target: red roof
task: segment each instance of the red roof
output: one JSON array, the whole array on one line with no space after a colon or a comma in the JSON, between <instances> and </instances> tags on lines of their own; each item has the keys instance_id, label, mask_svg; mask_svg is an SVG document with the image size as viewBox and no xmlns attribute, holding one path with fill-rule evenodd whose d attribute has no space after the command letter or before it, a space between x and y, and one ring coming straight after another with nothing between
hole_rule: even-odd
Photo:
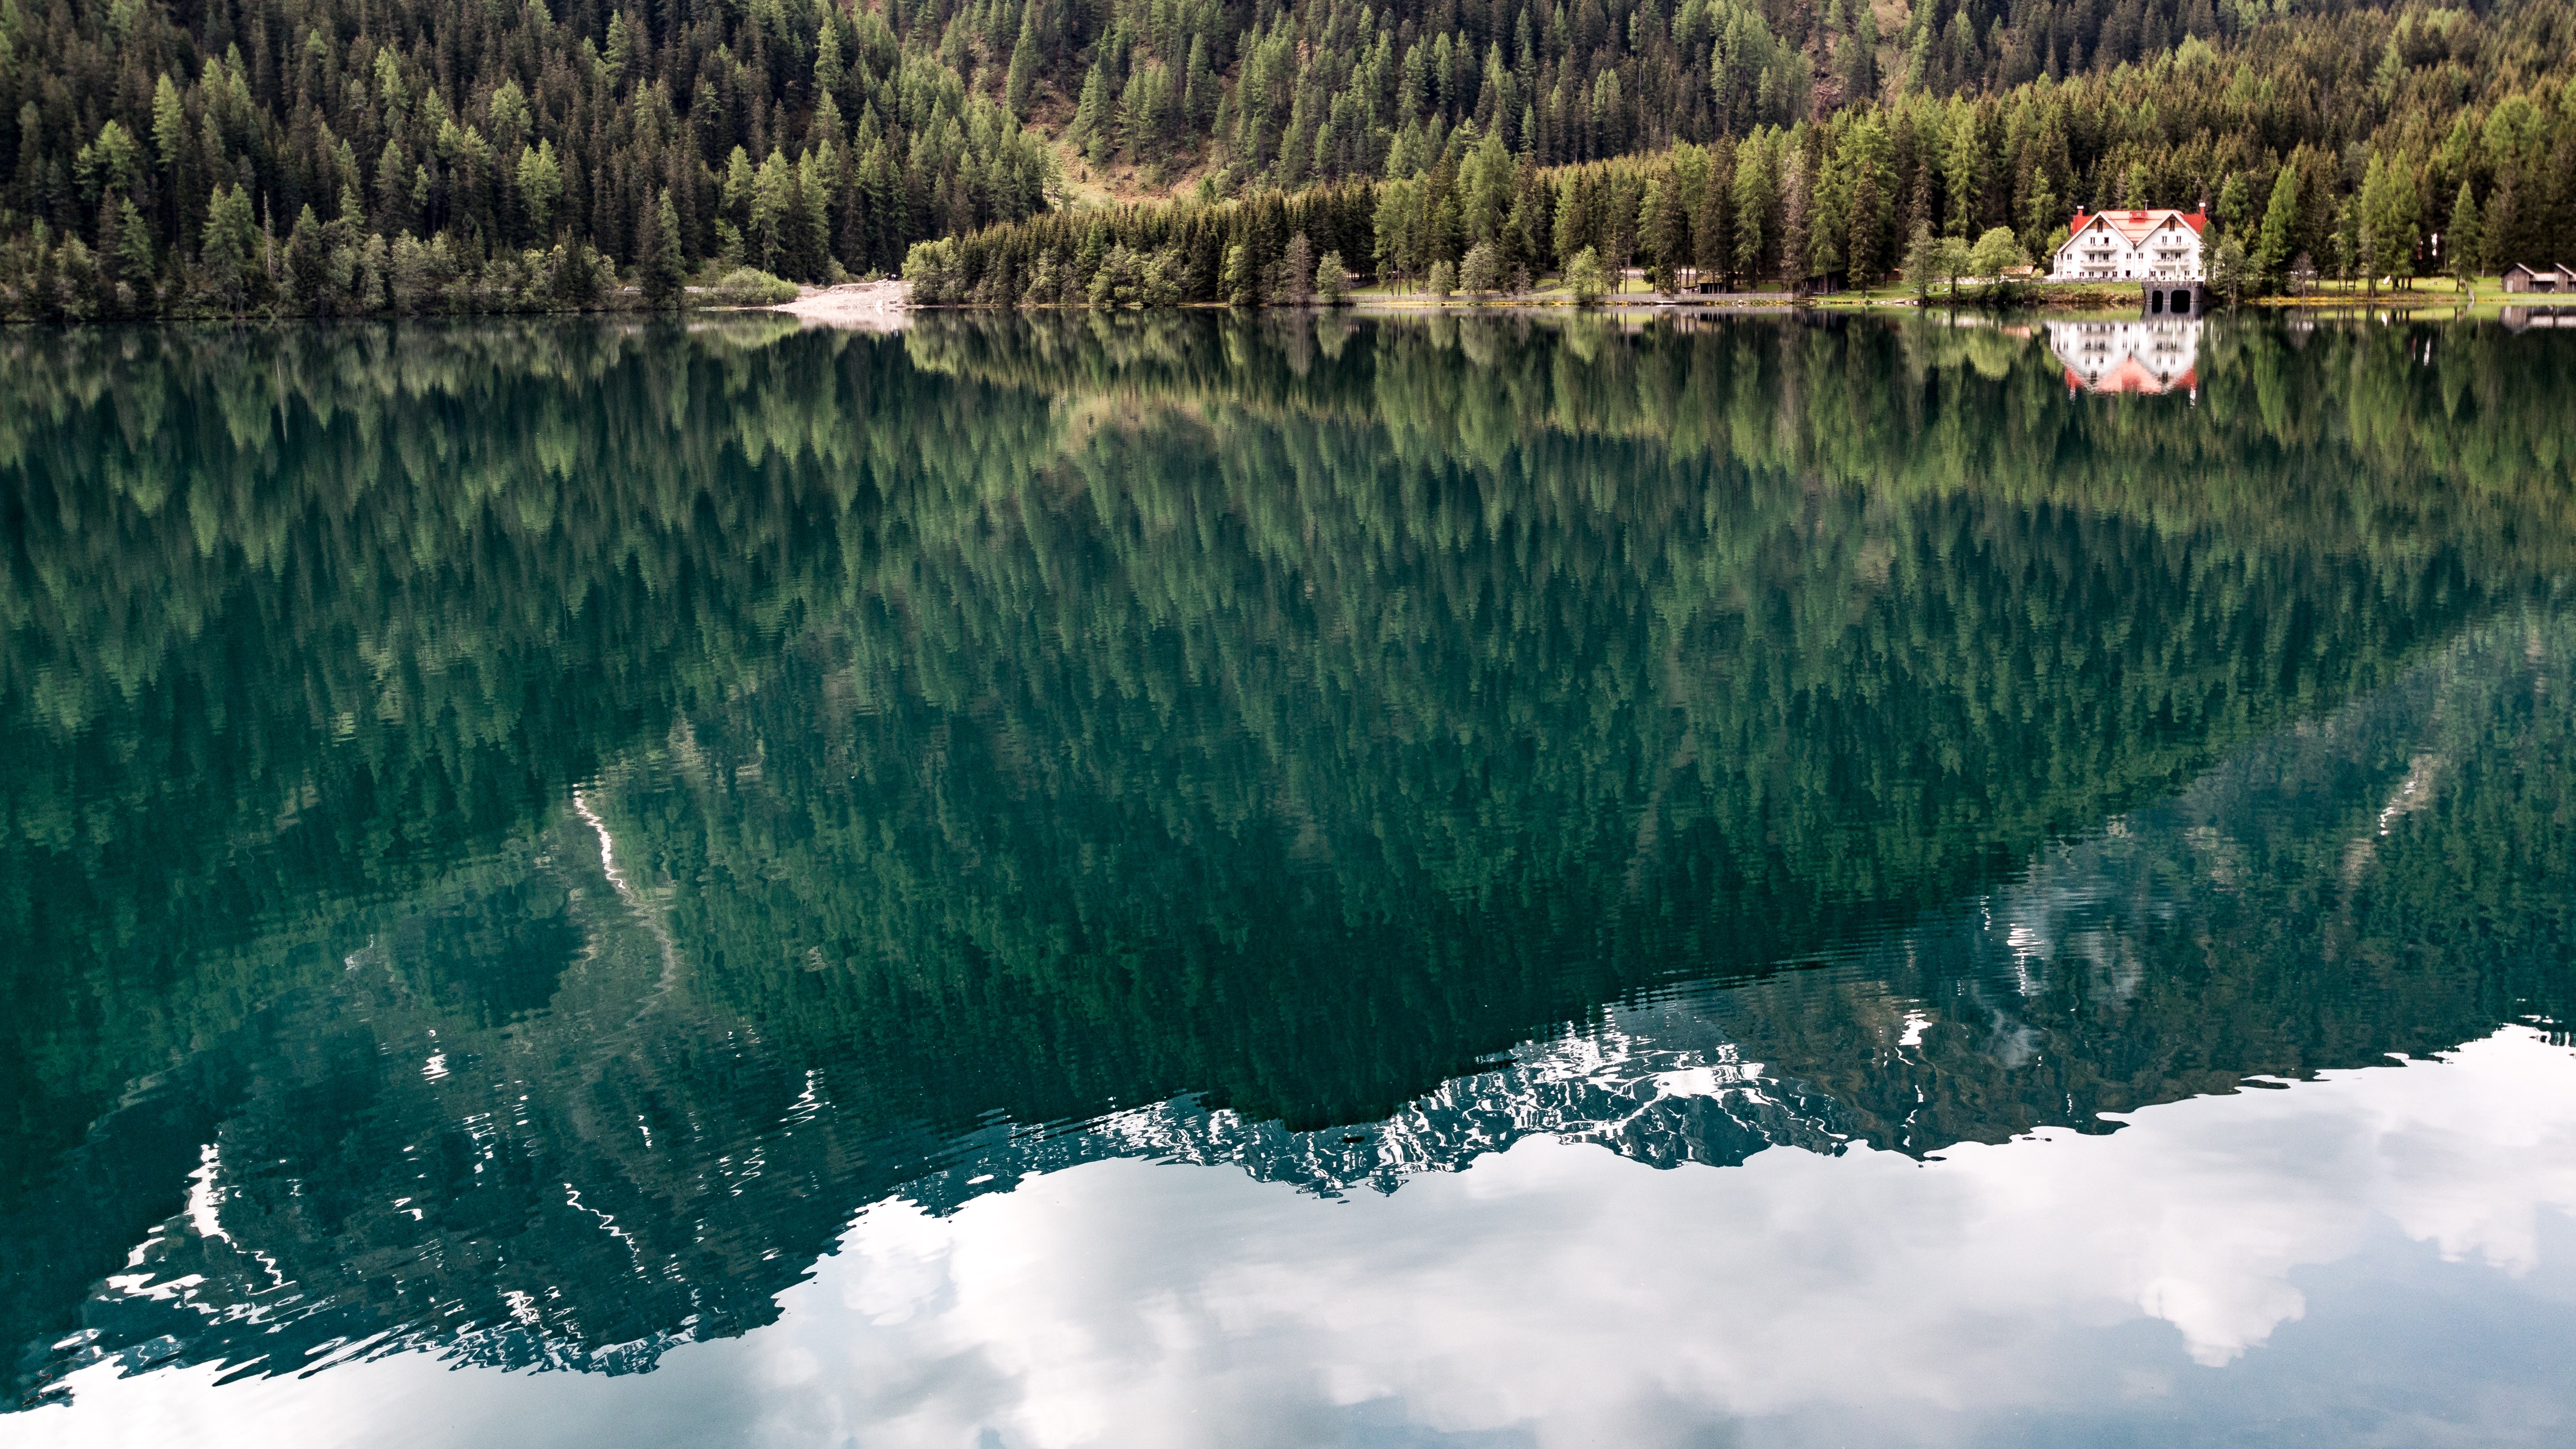
<instances>
[{"instance_id":1,"label":"red roof","mask_svg":"<svg viewBox=\"0 0 2576 1449\"><path fill-rule=\"evenodd\" d=\"M2204 231L2206 215L2197 211L2187 212L2175 208L2117 210L2094 214L2079 209L2072 217L2069 232L2070 237L2082 232L2091 221L2099 219L2134 244L2171 221L2178 220L2196 235Z\"/></svg>"}]
</instances>

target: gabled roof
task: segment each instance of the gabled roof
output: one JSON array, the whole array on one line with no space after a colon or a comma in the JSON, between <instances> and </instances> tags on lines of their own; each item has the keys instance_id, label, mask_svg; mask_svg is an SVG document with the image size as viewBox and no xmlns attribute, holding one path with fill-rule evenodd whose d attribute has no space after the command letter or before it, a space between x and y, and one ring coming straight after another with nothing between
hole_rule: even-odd
<instances>
[{"instance_id":1,"label":"gabled roof","mask_svg":"<svg viewBox=\"0 0 2576 1449\"><path fill-rule=\"evenodd\" d=\"M2174 320L2128 322L2048 322L2049 352L2061 365L2068 388L2089 392L2157 395L2180 391L2196 393L2199 323Z\"/></svg>"},{"instance_id":2,"label":"gabled roof","mask_svg":"<svg viewBox=\"0 0 2576 1449\"><path fill-rule=\"evenodd\" d=\"M2169 223L2177 220L2197 235L2204 231L2206 214L2170 208L2118 210L2090 214L2080 209L2074 213L2069 230L2069 239L2083 232L2090 223L2098 221L2134 245Z\"/></svg>"},{"instance_id":3,"label":"gabled roof","mask_svg":"<svg viewBox=\"0 0 2576 1449\"><path fill-rule=\"evenodd\" d=\"M2159 376L2135 356L2123 358L2096 379L2088 379L2071 366L2062 367L2068 388L2095 393L2114 393L2152 396L2166 394L2178 388L2188 391L2197 391L2196 367L2187 367L2179 375Z\"/></svg>"},{"instance_id":4,"label":"gabled roof","mask_svg":"<svg viewBox=\"0 0 2576 1449\"><path fill-rule=\"evenodd\" d=\"M2550 276L2563 277L2576 277L2576 268L2571 268L2563 264L2558 264L2552 269L2535 268L2526 263L2517 263L2506 269L2505 275L2518 271L2537 278Z\"/></svg>"}]
</instances>

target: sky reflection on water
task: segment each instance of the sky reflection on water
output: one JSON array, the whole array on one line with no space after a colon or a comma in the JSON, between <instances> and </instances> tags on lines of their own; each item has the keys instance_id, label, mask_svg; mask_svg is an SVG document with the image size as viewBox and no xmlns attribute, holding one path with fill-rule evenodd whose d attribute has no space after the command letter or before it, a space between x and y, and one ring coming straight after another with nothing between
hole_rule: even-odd
<instances>
[{"instance_id":1,"label":"sky reflection on water","mask_svg":"<svg viewBox=\"0 0 2576 1449\"><path fill-rule=\"evenodd\" d=\"M2576 888L2576 350L2494 328L2190 326L2186 392L2089 395L2033 328L1706 318L1671 327L1130 316L926 319L901 336L557 326L12 335L1 350L0 497L0 1024L0 1338L16 1355L10 1443L977 1445L2551 1442L2576 1420L2553 1350L2576 1337Z\"/></svg>"},{"instance_id":2,"label":"sky reflection on water","mask_svg":"<svg viewBox=\"0 0 2576 1449\"><path fill-rule=\"evenodd\" d=\"M2576 1415L2576 1389L2550 1363L2576 1326L2576 1051L2509 1027L2441 1058L2148 1108L2111 1136L2049 1129L2003 1145L1957 1144L1927 1163L1861 1146L1837 1156L1774 1148L1737 1167L1659 1171L1596 1147L1536 1138L1389 1194L1321 1199L1229 1169L1114 1158L1032 1176L939 1217L899 1198L868 1208L767 1329L673 1350L640 1378L448 1368L422 1352L215 1388L213 1367L73 1377L82 1412L40 1411L16 1426L32 1445L633 1443L1122 1445L2292 1442L2331 1422L2348 1443L2553 1443Z\"/></svg>"}]
</instances>

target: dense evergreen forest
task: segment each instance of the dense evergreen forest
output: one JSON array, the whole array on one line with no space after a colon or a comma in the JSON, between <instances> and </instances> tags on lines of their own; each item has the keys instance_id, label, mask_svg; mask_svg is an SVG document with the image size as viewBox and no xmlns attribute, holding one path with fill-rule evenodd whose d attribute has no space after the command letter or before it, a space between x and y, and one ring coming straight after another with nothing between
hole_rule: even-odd
<instances>
[{"instance_id":1,"label":"dense evergreen forest","mask_svg":"<svg viewBox=\"0 0 2576 1449\"><path fill-rule=\"evenodd\" d=\"M31 317L502 310L668 303L709 268L756 267L799 281L895 271L917 243L1042 216L1049 224L922 259L933 294L990 300L1272 300L1301 294L1327 253L1356 275L1425 276L1446 262L1496 286L1595 257L1743 279L1871 278L1891 271L1917 231L1975 237L2001 228L2036 252L2073 204L2209 204L2264 271L2392 271L2550 257L2576 225L2576 5L2536 0L2464 8L2288 7L2255 0L1824 0L1404 0L1379 7L1339 0L888 0L847 9L829 0L464 5L460 0L0 0L0 314ZM1319 184L1370 221L1305 243L1279 194ZM1159 194L1179 201L1103 210L1092 202Z\"/></svg>"},{"instance_id":2,"label":"dense evergreen forest","mask_svg":"<svg viewBox=\"0 0 2576 1449\"><path fill-rule=\"evenodd\" d=\"M1831 1100L1837 1130L1910 1150L2478 1036L2518 1016L2571 1010L2566 593L2576 540L2567 349L2495 327L2206 328L2199 400L2071 398L2044 344L1997 328L1753 322L1621 332L1600 322L1092 313L924 318L898 338L653 323L14 331L1 337L0 666L0 1327L36 1387L90 1348L71 1328L235 1360L403 1326L474 1357L598 1366L752 1323L856 1207L935 1167L978 1124L1076 1121L1183 1093L1298 1128L1376 1119L1520 1040L1677 978L1744 979L1863 940L1887 943L1889 992L1751 990L1729 1030ZM1924 932L2115 814L2142 810L2128 877L2170 894L2101 890L2121 950L2030 963L2012 1031L1985 1032ZM141 1242L189 1300L77 1317ZM206 1143L222 1149L228 1245L154 1227L180 1211ZM257 1251L295 1279L294 1333L268 1340ZM1947 1003L1911 1058L1849 1046L1892 1039L1904 1000ZM2440 788L2389 814L2425 754Z\"/></svg>"},{"instance_id":3,"label":"dense evergreen forest","mask_svg":"<svg viewBox=\"0 0 2576 1449\"><path fill-rule=\"evenodd\" d=\"M2084 47L2030 42L1997 19L1998 59L1943 67L1947 44L1909 52L1928 59L1905 72L1938 84L1884 82L1858 103L1719 108L1725 122L1646 135L1620 126L1567 129L1468 115L1416 145L1395 137L1380 182L1125 207L1109 215L1059 212L916 248L906 267L925 299L975 302L1300 301L1333 288L1316 267L1476 292L1523 290L1547 272L1644 268L1656 284L1875 285L1897 270L1918 238L1990 239L2044 264L2075 206L2206 205L2249 284L2276 288L2302 278L2490 272L2576 250L2576 9L2538 5L2492 13L2343 11L2260 23L2214 46L2193 33L2128 64L2065 67ZM1711 95L1731 95L1721 46ZM1641 136L1658 149L1618 155Z\"/></svg>"}]
</instances>

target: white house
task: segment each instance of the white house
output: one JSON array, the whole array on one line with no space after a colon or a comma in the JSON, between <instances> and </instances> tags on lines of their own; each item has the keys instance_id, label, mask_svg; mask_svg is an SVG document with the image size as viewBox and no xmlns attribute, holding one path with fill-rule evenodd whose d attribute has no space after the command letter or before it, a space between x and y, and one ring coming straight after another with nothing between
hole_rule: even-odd
<instances>
[{"instance_id":1,"label":"white house","mask_svg":"<svg viewBox=\"0 0 2576 1449\"><path fill-rule=\"evenodd\" d=\"M2205 279L2202 240L2207 218L2204 212L2169 209L2142 209L2091 213L2079 211L2073 216L2068 237L2056 250L2050 278L2057 281L2161 280L2199 282Z\"/></svg>"},{"instance_id":2,"label":"white house","mask_svg":"<svg viewBox=\"0 0 2576 1449\"><path fill-rule=\"evenodd\" d=\"M2045 323L2049 348L2063 369L2069 391L2158 395L2181 390L2197 400L2197 357L2202 325L2198 320L2050 320Z\"/></svg>"}]
</instances>

